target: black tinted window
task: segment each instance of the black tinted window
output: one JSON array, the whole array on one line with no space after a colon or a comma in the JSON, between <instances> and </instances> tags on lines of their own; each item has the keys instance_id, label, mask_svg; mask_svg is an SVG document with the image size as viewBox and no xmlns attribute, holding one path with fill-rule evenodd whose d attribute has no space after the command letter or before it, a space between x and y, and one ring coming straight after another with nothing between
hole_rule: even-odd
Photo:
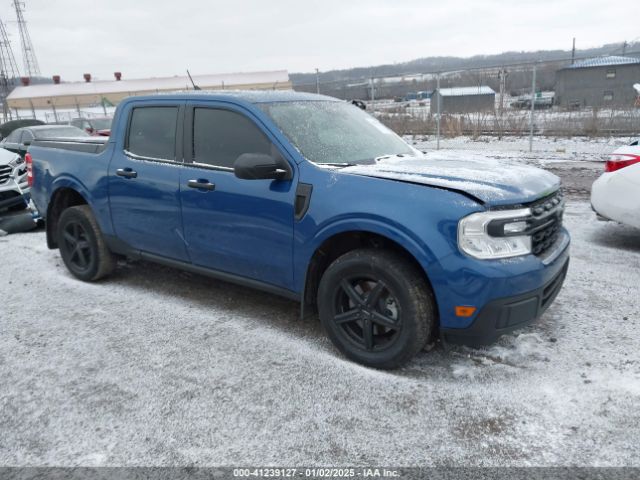
<instances>
[{"instance_id":1,"label":"black tinted window","mask_svg":"<svg viewBox=\"0 0 640 480\"><path fill-rule=\"evenodd\" d=\"M235 161L242 153L255 153L272 154L270 141L251 120L241 114L227 110L200 108L196 108L194 115L194 128L193 149L194 161L199 163L232 168Z\"/></svg>"},{"instance_id":2,"label":"black tinted window","mask_svg":"<svg viewBox=\"0 0 640 480\"><path fill-rule=\"evenodd\" d=\"M128 141L128 151L138 156L171 160L175 160L175 151L176 131L178 107L145 107L133 109L129 130Z\"/></svg>"}]
</instances>

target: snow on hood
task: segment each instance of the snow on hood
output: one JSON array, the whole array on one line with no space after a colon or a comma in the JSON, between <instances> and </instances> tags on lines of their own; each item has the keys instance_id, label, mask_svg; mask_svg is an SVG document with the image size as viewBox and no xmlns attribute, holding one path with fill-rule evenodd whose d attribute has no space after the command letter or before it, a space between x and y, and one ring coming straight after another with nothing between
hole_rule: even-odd
<instances>
[{"instance_id":1,"label":"snow on hood","mask_svg":"<svg viewBox=\"0 0 640 480\"><path fill-rule=\"evenodd\" d=\"M530 202L548 194L559 188L560 180L556 175L539 168L502 162L473 153L465 153L462 158L459 152L431 152L421 156L411 157L389 157L378 160L376 164L351 166L341 169L341 172L416 183L466 192L489 205L504 205Z\"/></svg>"},{"instance_id":2,"label":"snow on hood","mask_svg":"<svg viewBox=\"0 0 640 480\"><path fill-rule=\"evenodd\" d=\"M0 165L6 165L20 155L0 147Z\"/></svg>"}]
</instances>

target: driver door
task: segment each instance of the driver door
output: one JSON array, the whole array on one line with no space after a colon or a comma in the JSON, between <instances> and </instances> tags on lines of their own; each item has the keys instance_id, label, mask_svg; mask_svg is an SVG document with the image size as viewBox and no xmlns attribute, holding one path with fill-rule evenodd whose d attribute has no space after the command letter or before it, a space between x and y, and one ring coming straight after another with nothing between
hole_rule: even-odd
<instances>
[{"instance_id":1,"label":"driver door","mask_svg":"<svg viewBox=\"0 0 640 480\"><path fill-rule=\"evenodd\" d=\"M247 153L280 154L271 136L251 113L242 109L212 102L187 104L185 123L185 164L180 181L180 195L185 238L192 262L197 265L292 290L293 278L292 262L295 185L297 179L293 161L289 161L294 172L293 178L286 180L243 180L234 176L233 163L241 155Z\"/></svg>"}]
</instances>

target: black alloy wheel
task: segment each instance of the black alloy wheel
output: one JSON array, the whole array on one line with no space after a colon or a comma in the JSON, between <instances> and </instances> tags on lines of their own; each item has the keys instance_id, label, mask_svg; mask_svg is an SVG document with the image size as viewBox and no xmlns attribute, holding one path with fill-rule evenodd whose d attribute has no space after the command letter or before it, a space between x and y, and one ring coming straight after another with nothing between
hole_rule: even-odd
<instances>
[{"instance_id":1,"label":"black alloy wheel","mask_svg":"<svg viewBox=\"0 0 640 480\"><path fill-rule=\"evenodd\" d=\"M409 258L396 252L375 248L364 248L350 251L334 260L322 275L318 291L317 302L320 319L331 341L347 357L367 366L384 369L396 368L406 363L426 345L435 329L436 320L435 305L428 281L418 265Z\"/></svg>"},{"instance_id":2,"label":"black alloy wheel","mask_svg":"<svg viewBox=\"0 0 640 480\"><path fill-rule=\"evenodd\" d=\"M94 254L92 250L91 245L88 239L87 233L82 224L78 221L73 221L65 224L63 231L61 250L63 249L73 270L79 273L86 272L90 267L93 261Z\"/></svg>"},{"instance_id":3,"label":"black alloy wheel","mask_svg":"<svg viewBox=\"0 0 640 480\"><path fill-rule=\"evenodd\" d=\"M357 346L368 351L381 350L390 346L397 339L402 328L402 317L398 302L383 280L370 278L345 278L340 283L335 296L335 304L333 321L343 332L345 336Z\"/></svg>"}]
</instances>

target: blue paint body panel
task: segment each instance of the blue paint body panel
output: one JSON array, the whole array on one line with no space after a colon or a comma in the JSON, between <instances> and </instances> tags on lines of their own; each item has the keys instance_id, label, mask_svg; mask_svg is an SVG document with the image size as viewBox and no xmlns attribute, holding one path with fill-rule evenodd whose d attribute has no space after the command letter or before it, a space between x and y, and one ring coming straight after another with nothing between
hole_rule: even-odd
<instances>
[{"instance_id":1,"label":"blue paint body panel","mask_svg":"<svg viewBox=\"0 0 640 480\"><path fill-rule=\"evenodd\" d=\"M210 93L196 92L125 99L117 109L110 138L101 152L91 153L33 145L30 150L33 160L34 184L30 192L38 209L45 217L51 200L60 188L69 188L78 192L91 207L104 234L118 239L137 250L261 282L302 296L308 267L315 252L325 241L338 234L355 231L375 233L396 242L409 252L422 267L432 286L438 308L440 325L449 328L466 328L473 322L475 317L461 318L454 316L455 305L473 305L480 309L491 300L526 293L542 286L559 273L568 256L568 248L550 265L532 255L503 260L477 260L462 254L457 245L457 227L461 217L487 209L487 204L466 194L442 188L349 173L319 167L307 161L257 105L264 102L313 101L337 101L329 97L291 92L252 92ZM136 106L153 104L213 106L231 109L249 117L268 137L290 165L293 175L291 180L240 180L231 171L217 170L183 162L156 162L132 158L125 153L125 139L130 111ZM294 220L295 191L299 183L311 184L313 188L309 209L301 220ZM203 191L184 187L190 179L208 180L216 186L215 191ZM138 178L124 178L115 174L117 169L135 169Z\"/></svg>"}]
</instances>

